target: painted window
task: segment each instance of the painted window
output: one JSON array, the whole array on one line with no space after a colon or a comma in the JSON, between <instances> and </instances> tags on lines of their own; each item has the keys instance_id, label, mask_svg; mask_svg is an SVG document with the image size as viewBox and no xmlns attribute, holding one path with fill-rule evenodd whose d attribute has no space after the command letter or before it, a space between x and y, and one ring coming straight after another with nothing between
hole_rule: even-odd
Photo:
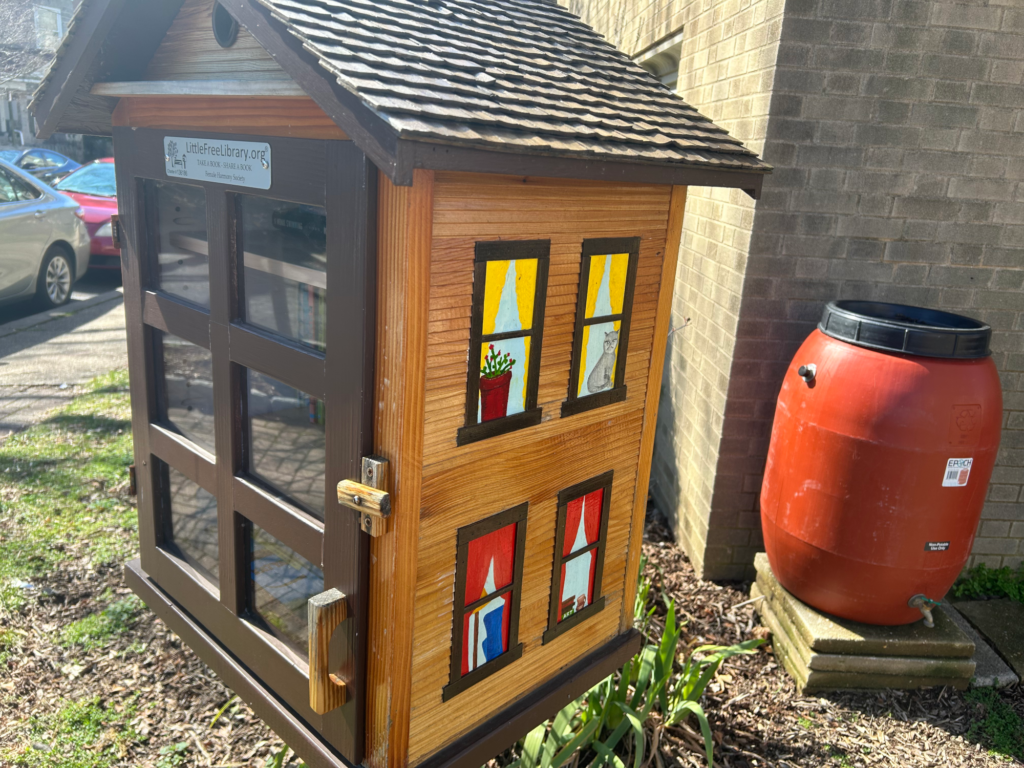
<instances>
[{"instance_id":1,"label":"painted window","mask_svg":"<svg viewBox=\"0 0 1024 768\"><path fill-rule=\"evenodd\" d=\"M583 247L569 390L567 398L562 407L562 415L567 416L597 407L624 400L626 395L625 372L633 297L639 250L639 238L584 240Z\"/></svg>"},{"instance_id":2,"label":"painted window","mask_svg":"<svg viewBox=\"0 0 1024 768\"><path fill-rule=\"evenodd\" d=\"M477 242L467 390L466 425L458 432L459 445L539 423L541 412L536 403L550 245L549 241Z\"/></svg>"},{"instance_id":3,"label":"painted window","mask_svg":"<svg viewBox=\"0 0 1024 768\"><path fill-rule=\"evenodd\" d=\"M458 538L450 682L443 692L444 701L522 656L522 646L518 642L519 608L528 504L524 504L458 530Z\"/></svg>"},{"instance_id":4,"label":"painted window","mask_svg":"<svg viewBox=\"0 0 1024 768\"><path fill-rule=\"evenodd\" d=\"M602 609L604 604L601 586L613 472L609 472L565 489L559 494L556 524L555 555L548 629L544 636L545 643Z\"/></svg>"}]
</instances>

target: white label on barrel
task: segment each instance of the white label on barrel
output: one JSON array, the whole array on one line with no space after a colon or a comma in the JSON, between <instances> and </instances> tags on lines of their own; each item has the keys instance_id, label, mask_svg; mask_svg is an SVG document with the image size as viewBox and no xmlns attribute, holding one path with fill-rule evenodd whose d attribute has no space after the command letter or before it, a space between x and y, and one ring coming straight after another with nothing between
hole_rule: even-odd
<instances>
[{"instance_id":1,"label":"white label on barrel","mask_svg":"<svg viewBox=\"0 0 1024 768\"><path fill-rule=\"evenodd\" d=\"M973 462L973 458L949 458L942 483L942 487L962 487L967 485L970 472Z\"/></svg>"}]
</instances>

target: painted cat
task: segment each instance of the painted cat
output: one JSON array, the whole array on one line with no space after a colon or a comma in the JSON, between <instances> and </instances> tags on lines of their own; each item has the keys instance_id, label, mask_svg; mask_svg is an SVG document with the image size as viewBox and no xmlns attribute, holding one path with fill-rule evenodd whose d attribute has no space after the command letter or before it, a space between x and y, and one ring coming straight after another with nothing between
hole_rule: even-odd
<instances>
[{"instance_id":1,"label":"painted cat","mask_svg":"<svg viewBox=\"0 0 1024 768\"><path fill-rule=\"evenodd\" d=\"M605 334L603 345L604 351L593 368L587 380L587 387L590 394L601 392L612 388L612 381L614 373L616 358L615 354L619 335L617 331L612 331Z\"/></svg>"}]
</instances>

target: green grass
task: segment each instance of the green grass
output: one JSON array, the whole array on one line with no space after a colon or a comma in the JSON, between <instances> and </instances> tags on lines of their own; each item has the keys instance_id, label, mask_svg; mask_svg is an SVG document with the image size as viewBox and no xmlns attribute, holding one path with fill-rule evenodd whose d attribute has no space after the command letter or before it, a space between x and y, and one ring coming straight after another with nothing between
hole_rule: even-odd
<instances>
[{"instance_id":1,"label":"green grass","mask_svg":"<svg viewBox=\"0 0 1024 768\"><path fill-rule=\"evenodd\" d=\"M965 736L969 741L980 743L989 750L990 754L1002 756L1008 759L1024 760L1024 722L1011 706L1003 700L994 688L977 688L968 691L965 697L967 701L973 703L980 711Z\"/></svg>"},{"instance_id":2,"label":"green grass","mask_svg":"<svg viewBox=\"0 0 1024 768\"><path fill-rule=\"evenodd\" d=\"M11 757L14 765L28 768L108 768L121 760L128 745L139 740L140 736L130 724L135 712L134 701L119 709L105 706L98 696L90 700L67 703L55 714L32 717L29 724L30 745Z\"/></svg>"},{"instance_id":3,"label":"green grass","mask_svg":"<svg viewBox=\"0 0 1024 768\"><path fill-rule=\"evenodd\" d=\"M952 592L955 597L969 599L1006 597L1024 603L1024 566L1014 569L1007 567L992 569L982 563L965 572L953 586Z\"/></svg>"},{"instance_id":4,"label":"green grass","mask_svg":"<svg viewBox=\"0 0 1024 768\"><path fill-rule=\"evenodd\" d=\"M136 511L123 494L110 493L111 488L125 482L132 455L130 408L126 371L116 371L90 382L87 392L43 423L10 437L0 447L0 617L21 607L32 592L24 586L59 570L67 561L75 561L76 566L124 561L136 549L134 534L137 527Z\"/></svg>"},{"instance_id":5,"label":"green grass","mask_svg":"<svg viewBox=\"0 0 1024 768\"><path fill-rule=\"evenodd\" d=\"M103 646L108 638L127 632L135 623L143 607L143 602L133 595L125 599L111 604L102 610L70 623L61 631L60 642L63 647L79 646L83 649L89 650Z\"/></svg>"}]
</instances>

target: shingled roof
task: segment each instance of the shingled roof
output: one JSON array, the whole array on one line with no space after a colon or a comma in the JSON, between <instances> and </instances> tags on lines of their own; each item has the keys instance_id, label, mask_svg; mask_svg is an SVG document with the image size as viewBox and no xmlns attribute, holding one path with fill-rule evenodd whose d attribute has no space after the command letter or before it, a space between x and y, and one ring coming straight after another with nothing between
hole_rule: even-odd
<instances>
[{"instance_id":1,"label":"shingled roof","mask_svg":"<svg viewBox=\"0 0 1024 768\"><path fill-rule=\"evenodd\" d=\"M556 161L589 161L589 177L737 186L757 194L761 175L770 170L756 155L670 91L567 10L548 0L221 0L223 4L358 144L366 131L375 146L364 149L381 167L399 177L441 161L440 146L479 151L463 158L463 165L481 160L480 151L503 155L505 161L479 170L512 171L528 157L548 159L552 175L575 175ZM79 15L112 5L110 0L84 0ZM110 78L110 64L95 69L87 84ZM50 77L39 93L44 103L46 90L60 88L59 77ZM312 70L332 88L312 87ZM445 163L458 167L450 152L445 152ZM54 68L72 47L65 44ZM77 103L89 102L87 94L77 93ZM538 173L536 162L522 172ZM598 171L595 161L608 166Z\"/></svg>"},{"instance_id":2,"label":"shingled roof","mask_svg":"<svg viewBox=\"0 0 1024 768\"><path fill-rule=\"evenodd\" d=\"M358 95L402 136L438 141L498 146L529 151L543 150L743 169L765 168L753 153L675 95L564 8L536 0L420 0L260 0L345 88Z\"/></svg>"}]
</instances>

